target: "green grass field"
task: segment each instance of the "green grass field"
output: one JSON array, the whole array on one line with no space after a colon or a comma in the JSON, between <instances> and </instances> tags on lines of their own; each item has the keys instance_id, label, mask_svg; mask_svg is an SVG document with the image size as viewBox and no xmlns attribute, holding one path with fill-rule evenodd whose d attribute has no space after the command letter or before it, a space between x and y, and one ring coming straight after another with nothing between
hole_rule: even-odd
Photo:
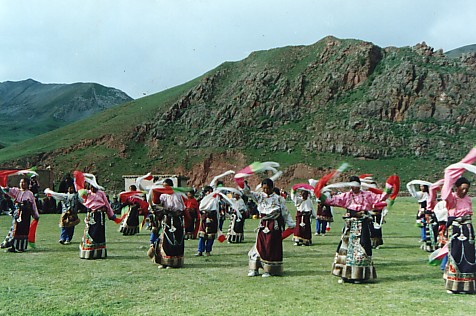
<instances>
[{"instance_id":1,"label":"green grass field","mask_svg":"<svg viewBox=\"0 0 476 316\"><path fill-rule=\"evenodd\" d=\"M342 209L334 209L335 219L330 233L324 237L313 236L313 245L309 247L294 247L290 237L284 241L284 277L247 277L247 253L254 241L254 228L258 225L258 220L246 220L246 243L240 244L215 243L212 257L194 257L197 246L196 240L186 242L184 268L161 270L146 257L149 237L147 230L136 236L124 237L118 231L118 225L111 221L107 222L108 260L79 260L78 247L84 224L77 225L72 245L59 245L58 215L41 215L37 233L37 249L30 249L25 253L1 253L0 296L0 315L230 315L419 315L444 314L475 315L476 301L473 295L450 295L446 293L439 268L427 264L428 253L419 249L419 230L415 225L416 201L402 197L390 211L383 229L384 245L373 256L378 276L376 282L360 284L338 284L338 278L331 275L330 270L342 227ZM10 216L0 216L0 234L5 235L10 225Z\"/></svg>"}]
</instances>

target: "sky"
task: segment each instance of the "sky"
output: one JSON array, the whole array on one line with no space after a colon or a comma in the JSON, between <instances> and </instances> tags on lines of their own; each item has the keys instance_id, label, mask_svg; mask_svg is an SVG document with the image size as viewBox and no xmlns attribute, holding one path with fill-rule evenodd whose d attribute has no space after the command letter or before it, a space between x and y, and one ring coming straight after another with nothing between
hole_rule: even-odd
<instances>
[{"instance_id":1,"label":"sky","mask_svg":"<svg viewBox=\"0 0 476 316\"><path fill-rule=\"evenodd\" d=\"M470 0L292 0L0 0L0 82L25 80L30 78L43 83L60 83L93 82L119 89L136 99L168 89L193 79L227 61L237 61L246 58L251 52L293 45L310 45L329 35L344 39L350 38L368 41L382 47L395 46L413 46L424 41L433 48L446 51L476 43L476 1Z\"/></svg>"}]
</instances>

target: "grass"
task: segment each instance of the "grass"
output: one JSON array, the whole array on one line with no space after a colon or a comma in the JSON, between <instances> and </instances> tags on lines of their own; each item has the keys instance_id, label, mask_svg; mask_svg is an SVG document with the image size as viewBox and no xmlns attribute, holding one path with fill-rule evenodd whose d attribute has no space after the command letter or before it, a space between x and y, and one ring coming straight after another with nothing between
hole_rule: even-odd
<instances>
[{"instance_id":1,"label":"grass","mask_svg":"<svg viewBox=\"0 0 476 316\"><path fill-rule=\"evenodd\" d=\"M447 295L439 268L427 264L428 253L420 251L418 242L419 230L414 224L416 201L402 197L390 212L383 230L385 244L373 254L378 276L376 282L361 284L337 284L338 279L329 273L343 222L340 218L344 210L334 209L335 221L327 237L313 237L314 244L310 247L294 247L289 238L284 241L284 276L265 279L247 277L247 253L254 241L253 229L257 227L258 220L247 220L245 244L215 243L212 257L193 257L197 247L197 240L185 242L185 267L181 269L159 270L146 256L149 235L145 231L136 236L123 237L117 230L118 226L111 221L107 223L108 259L89 261L78 259L78 244L82 234L83 224L77 226L72 245L64 246L57 243L59 235L58 215L42 215L37 233L37 248L21 254L2 253L0 300L0 315L155 315L159 314L218 315L274 314L281 315L314 315L320 312L330 315L418 315L451 313L458 304L458 315L473 314L476 303L472 295ZM9 216L0 216L0 233L5 234L10 224Z\"/></svg>"}]
</instances>

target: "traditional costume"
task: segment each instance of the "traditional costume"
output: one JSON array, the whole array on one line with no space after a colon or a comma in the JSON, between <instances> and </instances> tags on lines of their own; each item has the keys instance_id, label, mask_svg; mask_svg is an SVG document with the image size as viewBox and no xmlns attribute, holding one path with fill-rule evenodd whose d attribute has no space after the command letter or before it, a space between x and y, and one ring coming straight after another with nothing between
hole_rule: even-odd
<instances>
[{"instance_id":1,"label":"traditional costume","mask_svg":"<svg viewBox=\"0 0 476 316\"><path fill-rule=\"evenodd\" d=\"M199 239L197 252L196 256L202 256L205 251L207 256L211 255L212 248L219 229L219 203L221 196L218 194L212 192L205 196L200 202L199 208L201 215L201 222L198 234Z\"/></svg>"},{"instance_id":2,"label":"traditional costume","mask_svg":"<svg viewBox=\"0 0 476 316\"><path fill-rule=\"evenodd\" d=\"M258 275L258 269L263 268L265 276L272 275L282 275L283 271L283 257L282 234L286 225L292 228L295 227L295 223L291 217L287 208L286 208L284 199L275 193L269 195L263 192L251 192L248 187L244 187L243 193L256 202L260 218L255 244L249 252L249 272L248 276L253 276Z\"/></svg>"},{"instance_id":3,"label":"traditional costume","mask_svg":"<svg viewBox=\"0 0 476 316\"><path fill-rule=\"evenodd\" d=\"M385 208L381 209L375 209L369 212L372 218L372 222L370 226L370 234L371 244L372 248L377 249L384 243L383 240L382 227L387 210L388 209Z\"/></svg>"},{"instance_id":4,"label":"traditional costume","mask_svg":"<svg viewBox=\"0 0 476 316\"><path fill-rule=\"evenodd\" d=\"M320 235L325 236L328 226L333 220L332 207L328 205L325 205L319 201L318 202L316 214L316 232L315 234L319 236Z\"/></svg>"},{"instance_id":5,"label":"traditional costume","mask_svg":"<svg viewBox=\"0 0 476 316\"><path fill-rule=\"evenodd\" d=\"M200 218L199 205L197 200L193 196L184 200L185 206L184 218L185 234L185 239L196 239L197 237L198 231L200 227Z\"/></svg>"},{"instance_id":6,"label":"traditional costume","mask_svg":"<svg viewBox=\"0 0 476 316\"><path fill-rule=\"evenodd\" d=\"M247 209L246 205L242 198L234 198L232 199L238 209L231 209L230 222L227 235L227 239L229 243L239 243L243 242L244 238L244 232L245 216Z\"/></svg>"},{"instance_id":7,"label":"traditional costume","mask_svg":"<svg viewBox=\"0 0 476 316\"><path fill-rule=\"evenodd\" d=\"M418 180L413 180L406 184L408 191L412 197L416 198L419 204L419 208L417 212L416 219L418 225L421 226L421 241L422 243L421 248L426 251L431 252L435 250L437 246L438 226L437 220L435 215L432 210L428 207L429 193L421 190L417 190L420 186L424 186L429 187L432 185L430 182Z\"/></svg>"},{"instance_id":8,"label":"traditional costume","mask_svg":"<svg viewBox=\"0 0 476 316\"><path fill-rule=\"evenodd\" d=\"M332 267L332 274L341 277L343 281L361 282L362 281L377 278L376 270L373 264L372 257L372 250L370 230L372 223L371 210L381 208L382 202L386 200L392 188L392 184L387 179L386 192L376 193L369 191L360 190L361 184L359 177L351 177L351 182L342 184L342 186L355 187L359 188L358 192L351 191L335 195L330 198L326 198L324 194L320 194L323 204L345 208L347 211L343 218L345 221L345 225L341 239L337 249L334 261ZM316 186L316 197L321 190L323 183L321 186ZM327 189L333 185L329 185Z\"/></svg>"},{"instance_id":9,"label":"traditional costume","mask_svg":"<svg viewBox=\"0 0 476 316\"><path fill-rule=\"evenodd\" d=\"M446 201L446 207L448 211L448 220L447 225L449 242L448 243L448 260L443 277L446 282L446 290L451 293L467 293L474 294L476 291L476 273L475 240L474 231L472 223L472 215L473 215L471 198L466 194L461 198L457 192L452 192L452 187L456 184L459 177L467 170L476 173L476 167L472 165L476 160L476 148L474 148L458 163L450 166L445 169L445 175L441 192L441 199ZM469 189L469 181L463 183L467 183Z\"/></svg>"},{"instance_id":10,"label":"traditional costume","mask_svg":"<svg viewBox=\"0 0 476 316\"><path fill-rule=\"evenodd\" d=\"M75 180L75 186L78 191L80 201L87 209L87 213L84 220L85 224L84 233L79 247L81 251L79 255L81 259L102 259L107 258L106 238L105 225L106 217L114 221L119 224L121 219L117 219L110 205L105 193L103 192L104 188L98 185L94 175L76 171L74 172ZM83 188L85 180L91 187L90 191Z\"/></svg>"},{"instance_id":11,"label":"traditional costume","mask_svg":"<svg viewBox=\"0 0 476 316\"><path fill-rule=\"evenodd\" d=\"M311 217L316 218L315 210L309 193L305 200L302 195L302 191L305 189L298 188L294 189L291 192L291 198L295 205L297 210L296 217L296 225L294 231L294 238L293 236L294 245L298 246L302 245L305 246L310 246L312 243ZM297 194L295 193L301 191L301 194Z\"/></svg>"},{"instance_id":12,"label":"traditional costume","mask_svg":"<svg viewBox=\"0 0 476 316\"><path fill-rule=\"evenodd\" d=\"M119 194L121 202L123 206L124 213L121 218L123 219L119 230L124 236L130 236L139 233L140 229L140 224L139 215L144 216L145 219L148 215L148 211L149 205L143 198L143 192L139 191L129 191L127 192L123 192Z\"/></svg>"},{"instance_id":13,"label":"traditional costume","mask_svg":"<svg viewBox=\"0 0 476 316\"><path fill-rule=\"evenodd\" d=\"M8 252L24 252L28 246L28 237L30 230L31 216L36 220L40 219L35 199L35 197L31 191L27 189L23 190L19 188L13 187L13 188L4 188L5 193L14 199L15 210L12 215L12 226L7 236L1 245L1 248L9 248Z\"/></svg>"},{"instance_id":14,"label":"traditional costume","mask_svg":"<svg viewBox=\"0 0 476 316\"><path fill-rule=\"evenodd\" d=\"M183 193L174 192L171 186L152 189L155 217L158 221L159 227L158 237L153 244L153 260L157 263L159 268L164 268L168 267L175 268L179 268L183 266L184 262L184 237L183 212L185 208Z\"/></svg>"}]
</instances>

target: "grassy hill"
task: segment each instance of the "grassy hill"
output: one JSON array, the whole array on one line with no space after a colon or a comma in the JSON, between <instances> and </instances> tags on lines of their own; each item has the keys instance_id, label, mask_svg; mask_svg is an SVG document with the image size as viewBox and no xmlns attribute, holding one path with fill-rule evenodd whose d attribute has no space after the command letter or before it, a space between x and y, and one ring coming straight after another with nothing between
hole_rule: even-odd
<instances>
[{"instance_id":1,"label":"grassy hill","mask_svg":"<svg viewBox=\"0 0 476 316\"><path fill-rule=\"evenodd\" d=\"M22 141L80 120L111 107L133 100L123 92L116 89L93 83L53 84L44 84L30 79L22 81L16 82L9 81L0 83L0 123L2 127L2 133L0 137L0 143L7 145Z\"/></svg>"}]
</instances>

